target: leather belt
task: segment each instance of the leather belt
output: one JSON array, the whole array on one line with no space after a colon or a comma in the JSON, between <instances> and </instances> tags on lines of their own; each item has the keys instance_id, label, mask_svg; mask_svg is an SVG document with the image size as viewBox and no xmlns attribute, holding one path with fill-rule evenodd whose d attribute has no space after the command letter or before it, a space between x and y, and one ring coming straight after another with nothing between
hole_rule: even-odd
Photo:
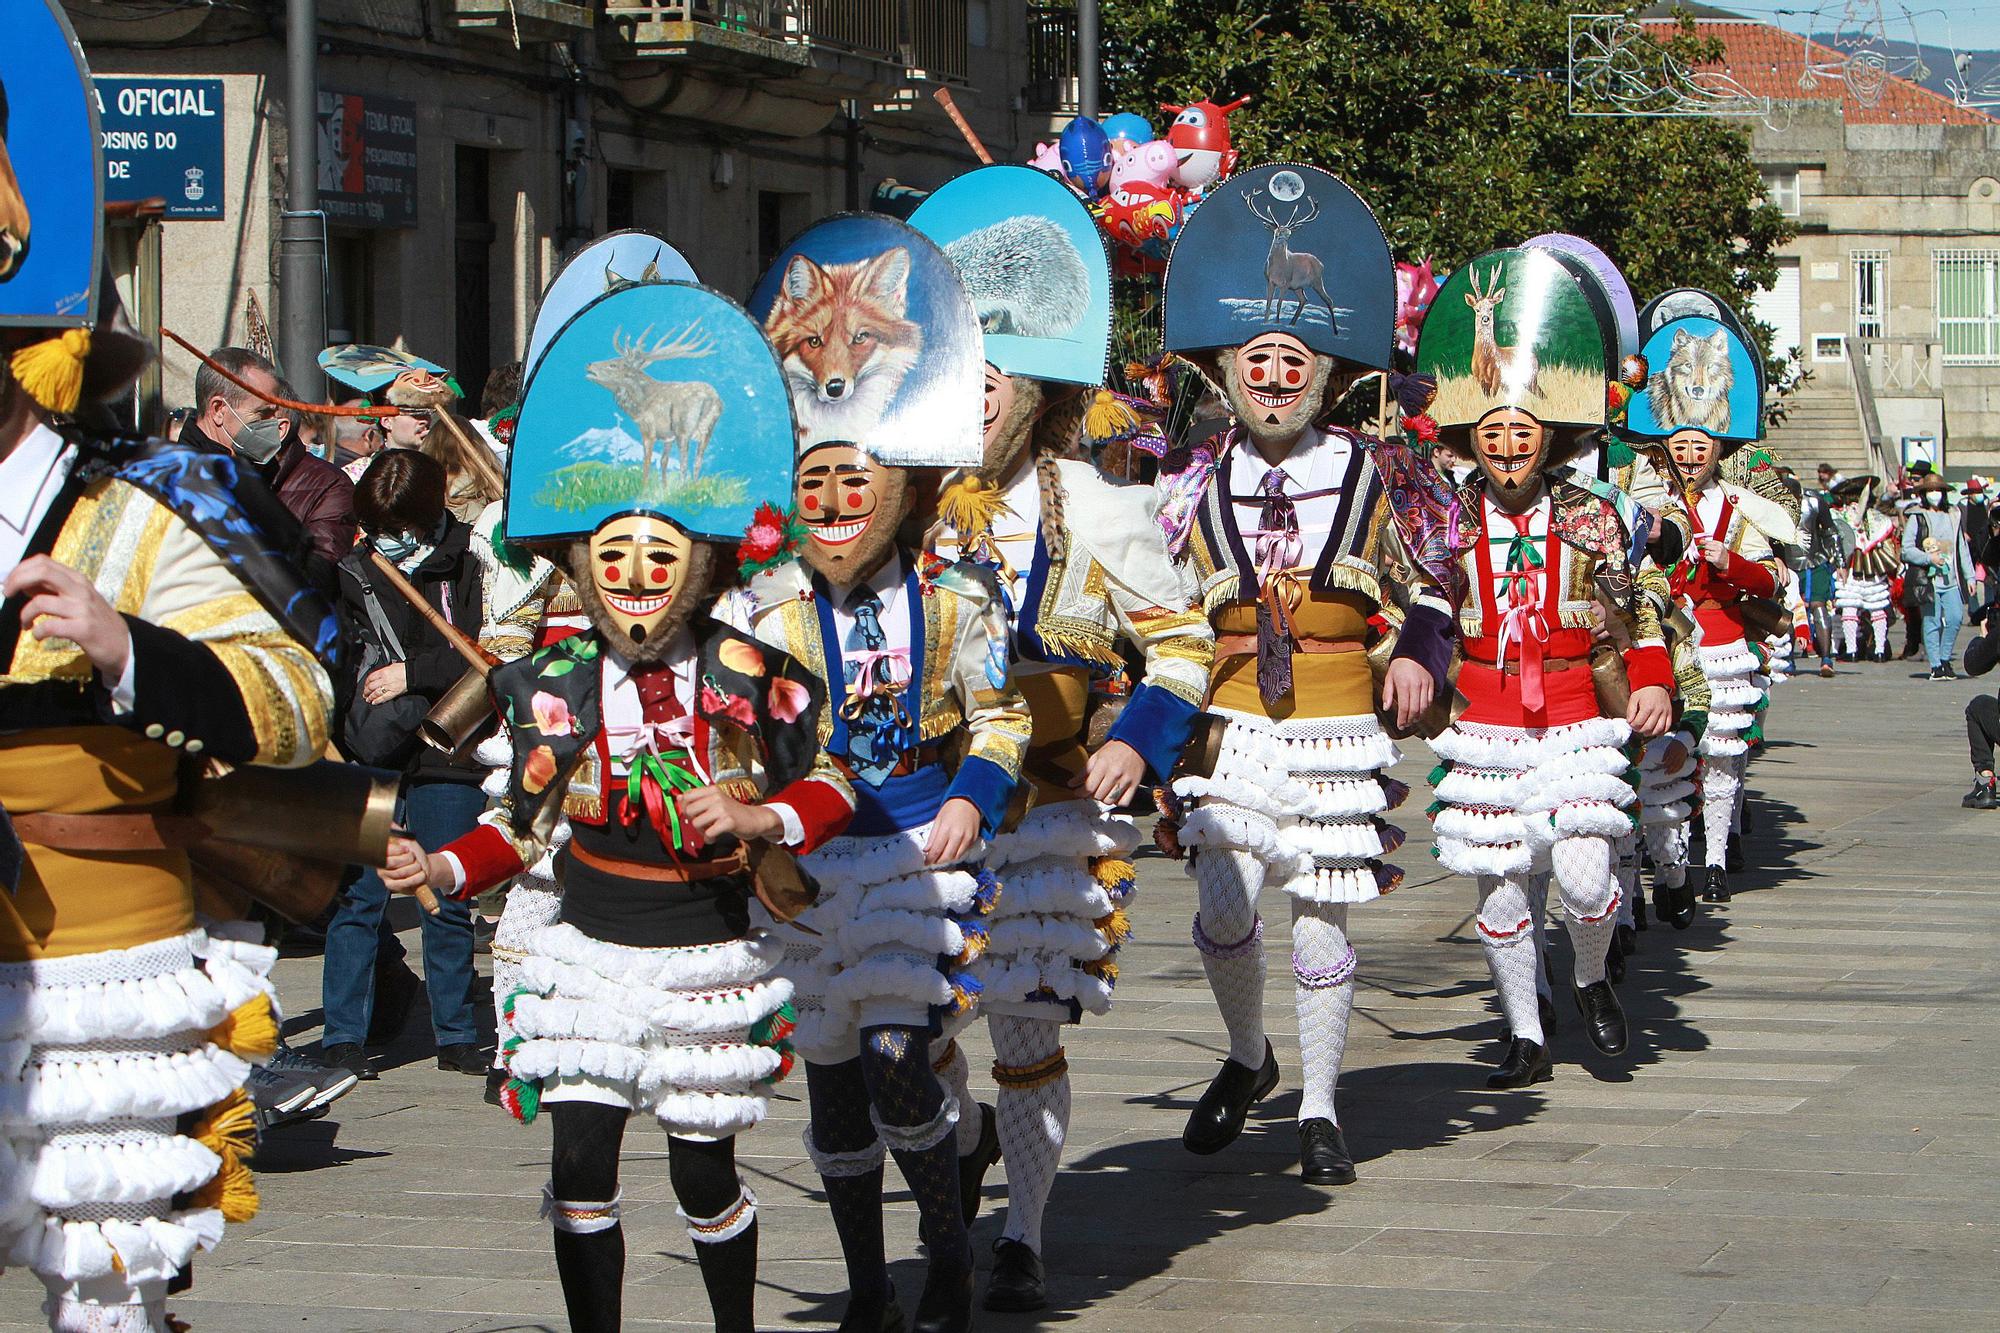
<instances>
[{"instance_id":1,"label":"leather belt","mask_svg":"<svg viewBox=\"0 0 2000 1333\"><path fill-rule=\"evenodd\" d=\"M1258 637L1255 633L1217 634L1215 641L1215 657L1217 661L1237 657L1253 656L1257 653ZM1309 654L1332 654L1365 652L1367 645L1359 639L1326 640L1312 639L1300 639L1293 642L1294 652Z\"/></svg>"},{"instance_id":2,"label":"leather belt","mask_svg":"<svg viewBox=\"0 0 2000 1333\"><path fill-rule=\"evenodd\" d=\"M1541 660L1543 672L1559 672L1577 668L1588 669L1591 665L1589 657L1548 657ZM1504 666L1474 657L1467 657L1468 661L1517 677L1521 671L1519 658L1509 660Z\"/></svg>"},{"instance_id":3,"label":"leather belt","mask_svg":"<svg viewBox=\"0 0 2000 1333\"><path fill-rule=\"evenodd\" d=\"M568 853L586 865L601 872L628 879L664 883L688 883L744 873L748 868L748 855L741 847L727 857L682 863L651 863L630 861L595 854L574 840L567 845Z\"/></svg>"},{"instance_id":4,"label":"leather belt","mask_svg":"<svg viewBox=\"0 0 2000 1333\"><path fill-rule=\"evenodd\" d=\"M892 777L908 776L920 769L940 762L944 756L943 747L932 742L904 752L887 776ZM850 779L857 777L847 756L832 756L836 765Z\"/></svg>"},{"instance_id":5,"label":"leather belt","mask_svg":"<svg viewBox=\"0 0 2000 1333\"><path fill-rule=\"evenodd\" d=\"M98 813L68 814L46 812L11 815L11 822L21 842L63 851L148 852L186 849L212 836L209 827L196 817L159 812L119 811Z\"/></svg>"},{"instance_id":6,"label":"leather belt","mask_svg":"<svg viewBox=\"0 0 2000 1333\"><path fill-rule=\"evenodd\" d=\"M1713 598L1703 598L1695 603L1697 609L1717 610L1724 609L1734 605L1734 603L1726 603Z\"/></svg>"}]
</instances>

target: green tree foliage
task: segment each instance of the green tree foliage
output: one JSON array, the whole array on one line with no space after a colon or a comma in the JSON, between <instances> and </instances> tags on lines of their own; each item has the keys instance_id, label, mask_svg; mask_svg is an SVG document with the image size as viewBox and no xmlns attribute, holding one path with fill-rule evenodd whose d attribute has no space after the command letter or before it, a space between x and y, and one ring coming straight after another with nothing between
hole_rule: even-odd
<instances>
[{"instance_id":1,"label":"green tree foliage","mask_svg":"<svg viewBox=\"0 0 2000 1333\"><path fill-rule=\"evenodd\" d=\"M1703 286L1747 309L1749 292L1775 279L1774 251L1793 235L1792 225L1765 198L1744 125L1732 121L1572 116L1565 82L1568 7L1539 0L1109 0L1105 7L1107 109L1158 113L1159 103L1250 96L1252 103L1232 116L1232 134L1245 166L1281 159L1317 164L1344 178L1374 207L1399 259L1432 258L1441 274L1480 252L1553 230L1579 234L1602 246L1620 266L1640 301L1671 286ZM1685 34L1675 42L1683 57L1712 56Z\"/></svg>"}]
</instances>

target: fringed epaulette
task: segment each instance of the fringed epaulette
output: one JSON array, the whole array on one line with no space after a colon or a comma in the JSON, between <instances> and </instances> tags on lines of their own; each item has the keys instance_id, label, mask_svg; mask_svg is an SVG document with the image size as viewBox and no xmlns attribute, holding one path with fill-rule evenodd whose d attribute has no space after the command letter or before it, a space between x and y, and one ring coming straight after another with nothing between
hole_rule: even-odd
<instances>
[{"instance_id":1,"label":"fringed epaulette","mask_svg":"<svg viewBox=\"0 0 2000 1333\"><path fill-rule=\"evenodd\" d=\"M997 517L1009 509L1005 493L1000 487L974 473L968 473L945 488L938 500L939 517L953 532L960 548L964 549L989 534Z\"/></svg>"}]
</instances>

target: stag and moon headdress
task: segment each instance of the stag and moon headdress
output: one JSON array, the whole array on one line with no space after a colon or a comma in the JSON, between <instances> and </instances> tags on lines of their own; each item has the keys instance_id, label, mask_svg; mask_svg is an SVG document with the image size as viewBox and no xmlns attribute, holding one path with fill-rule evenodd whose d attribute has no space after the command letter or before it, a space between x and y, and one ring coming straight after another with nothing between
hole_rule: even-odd
<instances>
[{"instance_id":1,"label":"stag and moon headdress","mask_svg":"<svg viewBox=\"0 0 2000 1333\"><path fill-rule=\"evenodd\" d=\"M657 236L641 230L620 230L593 240L562 266L542 295L523 361L530 376L556 333L582 308L598 297L628 285L656 282L699 282L693 266L669 243Z\"/></svg>"},{"instance_id":2,"label":"stag and moon headdress","mask_svg":"<svg viewBox=\"0 0 2000 1333\"><path fill-rule=\"evenodd\" d=\"M693 536L734 542L761 504L789 492L795 431L783 374L757 323L725 296L687 282L631 284L599 296L573 315L551 341L526 389L509 460L506 530L511 541L542 542L581 537L617 514L648 513L665 516Z\"/></svg>"}]
</instances>

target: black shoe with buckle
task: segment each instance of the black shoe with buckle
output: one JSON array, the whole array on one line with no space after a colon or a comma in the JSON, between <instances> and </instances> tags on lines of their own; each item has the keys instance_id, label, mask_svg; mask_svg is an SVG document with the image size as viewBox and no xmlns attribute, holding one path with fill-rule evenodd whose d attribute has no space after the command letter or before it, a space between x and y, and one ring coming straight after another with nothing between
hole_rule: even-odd
<instances>
[{"instance_id":1,"label":"black shoe with buckle","mask_svg":"<svg viewBox=\"0 0 2000 1333\"><path fill-rule=\"evenodd\" d=\"M971 1153L959 1157L958 1166L962 1211L966 1225L970 1227L976 1219L981 1203L984 1176L1001 1157L994 1107L984 1104L977 1104L981 1125L978 1139Z\"/></svg>"},{"instance_id":2,"label":"black shoe with buckle","mask_svg":"<svg viewBox=\"0 0 2000 1333\"><path fill-rule=\"evenodd\" d=\"M1261 1067L1254 1071L1232 1059L1226 1059L1191 1114L1183 1134L1183 1145L1188 1151L1200 1155L1209 1155L1220 1151L1236 1140L1242 1131L1250 1107L1268 1096L1279 1082L1279 1068L1267 1039Z\"/></svg>"},{"instance_id":3,"label":"black shoe with buckle","mask_svg":"<svg viewBox=\"0 0 2000 1333\"><path fill-rule=\"evenodd\" d=\"M1573 989L1578 1009L1586 1019L1586 1029L1592 1043L1603 1054L1616 1056L1623 1053L1629 1044L1626 1020L1610 982L1606 980Z\"/></svg>"},{"instance_id":4,"label":"black shoe with buckle","mask_svg":"<svg viewBox=\"0 0 2000 1333\"><path fill-rule=\"evenodd\" d=\"M1995 783L1991 781L1978 781L1967 795L1962 798L1962 807L1970 809L1991 810L2000 807L2000 793L1996 793Z\"/></svg>"},{"instance_id":5,"label":"black shoe with buckle","mask_svg":"<svg viewBox=\"0 0 2000 1333\"><path fill-rule=\"evenodd\" d=\"M1341 1186L1354 1183L1357 1178L1355 1167L1339 1127L1328 1119L1315 1117L1301 1121L1299 1125L1302 1179L1307 1184L1326 1186Z\"/></svg>"},{"instance_id":6,"label":"black shoe with buckle","mask_svg":"<svg viewBox=\"0 0 2000 1333\"><path fill-rule=\"evenodd\" d=\"M1048 1304L1042 1260L1025 1242L1003 1238L993 1245L994 1261L988 1288L983 1304L986 1309L999 1312L1028 1312L1044 1308Z\"/></svg>"},{"instance_id":7,"label":"black shoe with buckle","mask_svg":"<svg viewBox=\"0 0 2000 1333\"><path fill-rule=\"evenodd\" d=\"M1691 868L1683 871L1682 882L1678 885L1656 884L1654 908L1658 917L1678 930L1685 930L1693 924L1697 908L1697 893L1694 880L1704 872Z\"/></svg>"},{"instance_id":8,"label":"black shoe with buckle","mask_svg":"<svg viewBox=\"0 0 2000 1333\"><path fill-rule=\"evenodd\" d=\"M1542 1044L1515 1036L1511 1041L1508 1052L1502 1063L1486 1081L1486 1087L1494 1089L1517 1089L1552 1080L1552 1066L1548 1052Z\"/></svg>"}]
</instances>

